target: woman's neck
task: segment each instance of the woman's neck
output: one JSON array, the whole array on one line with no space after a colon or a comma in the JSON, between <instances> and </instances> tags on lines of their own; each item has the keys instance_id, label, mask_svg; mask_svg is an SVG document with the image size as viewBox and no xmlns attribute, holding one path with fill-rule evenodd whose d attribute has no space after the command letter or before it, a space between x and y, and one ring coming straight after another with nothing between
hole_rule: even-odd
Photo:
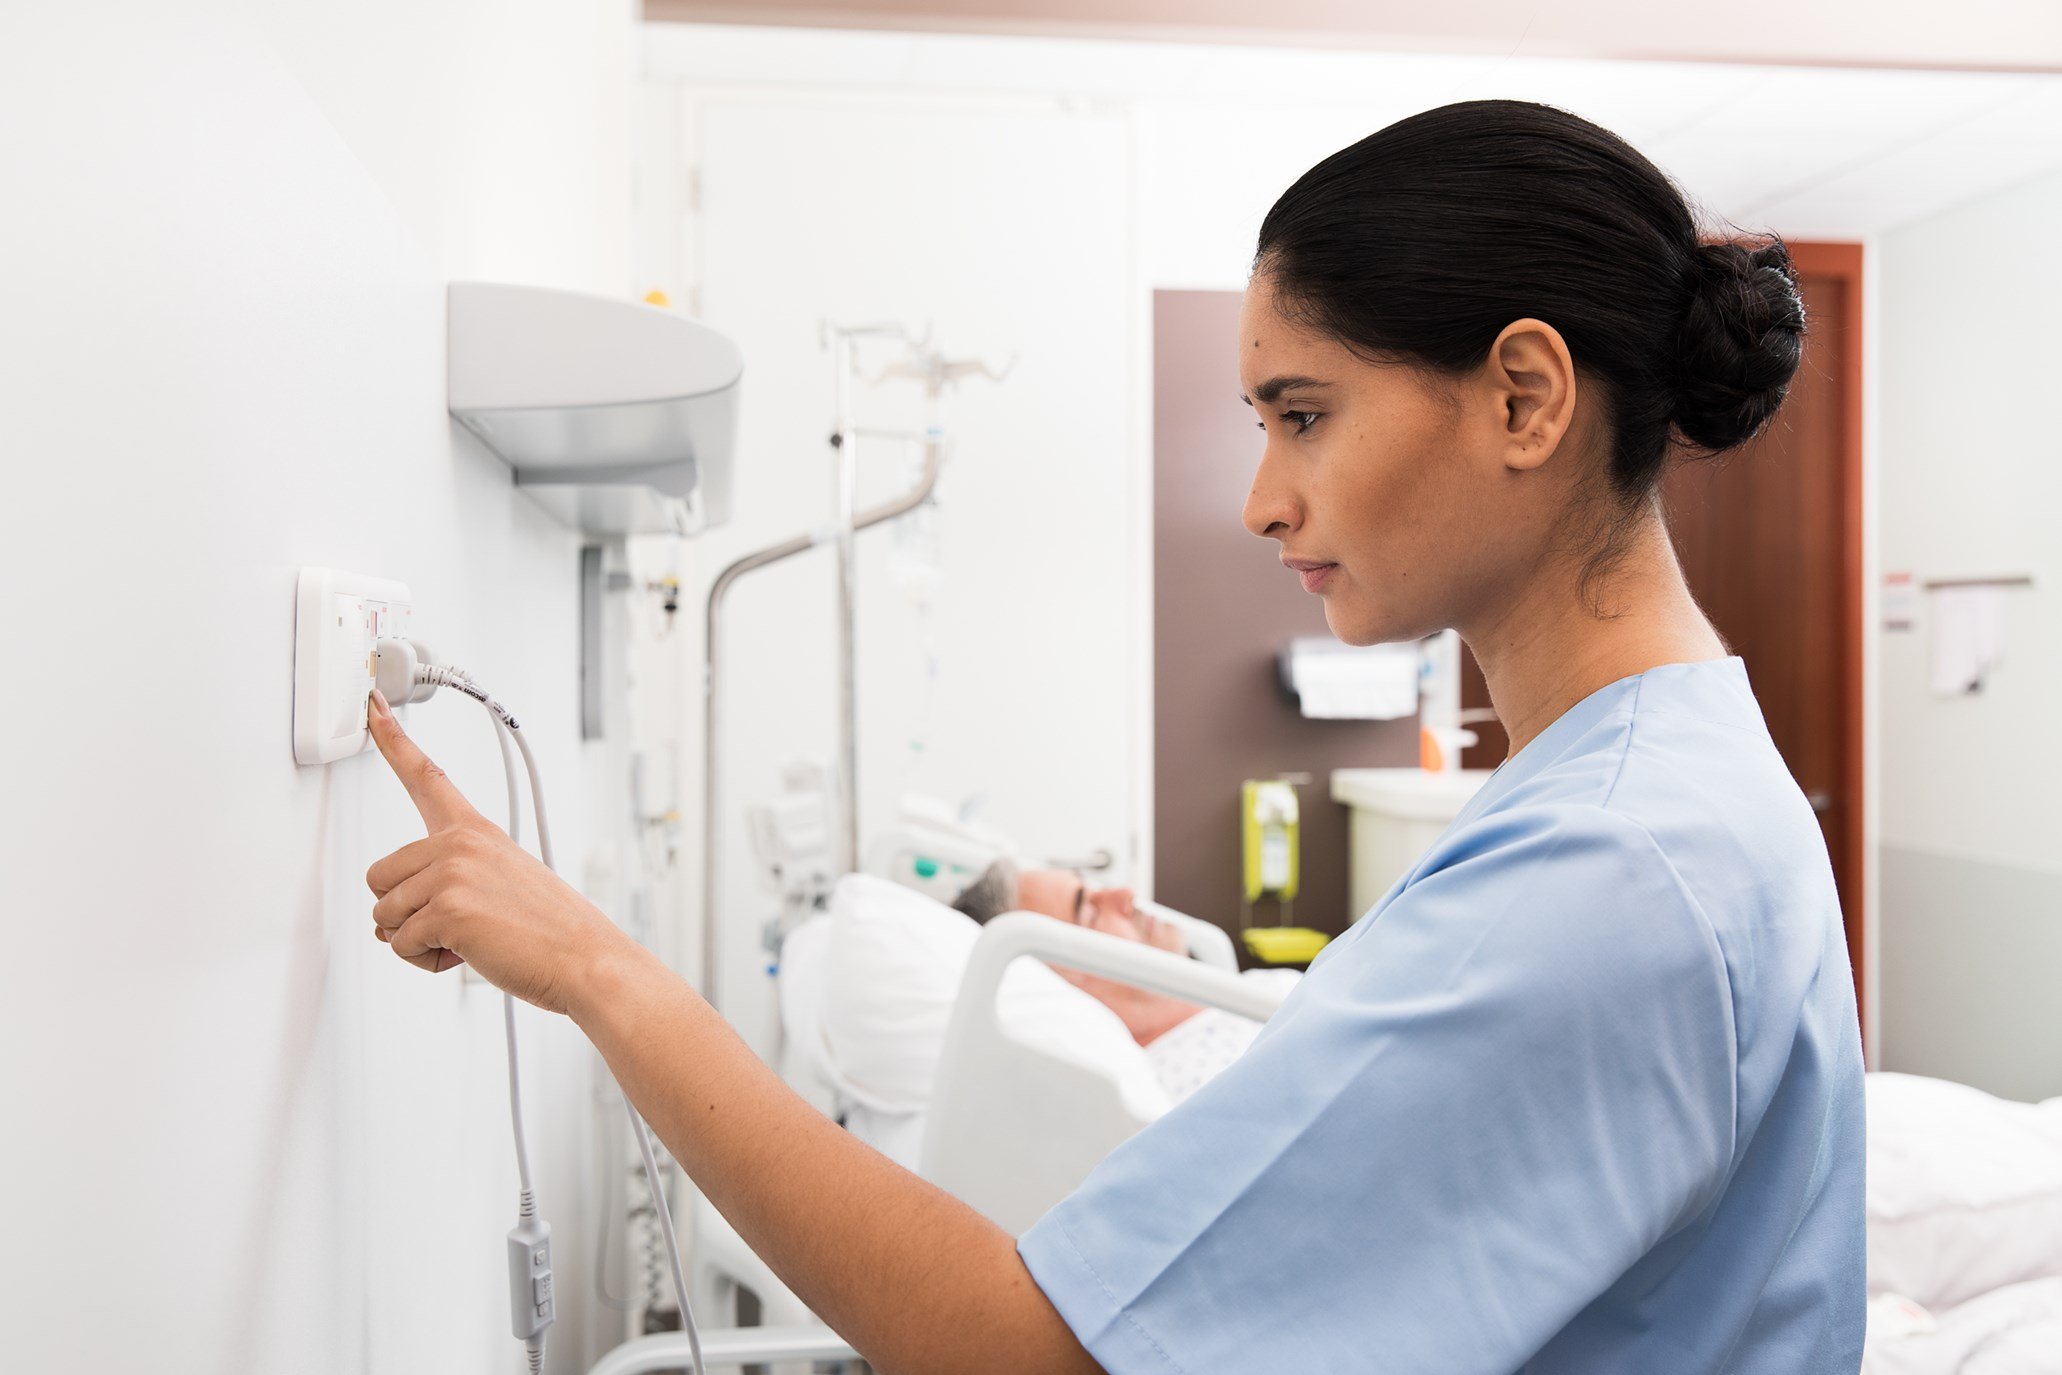
<instances>
[{"instance_id":1,"label":"woman's neck","mask_svg":"<svg viewBox=\"0 0 2062 1375\"><path fill-rule=\"evenodd\" d=\"M1546 576L1534 579L1482 622L1460 630L1483 670L1493 705L1508 734L1512 756L1573 706L1608 684L1664 664L1714 659L1729 652L1689 593L1659 511L1644 515L1632 531L1623 557L1593 586L1585 588L1581 561L1567 559Z\"/></svg>"}]
</instances>

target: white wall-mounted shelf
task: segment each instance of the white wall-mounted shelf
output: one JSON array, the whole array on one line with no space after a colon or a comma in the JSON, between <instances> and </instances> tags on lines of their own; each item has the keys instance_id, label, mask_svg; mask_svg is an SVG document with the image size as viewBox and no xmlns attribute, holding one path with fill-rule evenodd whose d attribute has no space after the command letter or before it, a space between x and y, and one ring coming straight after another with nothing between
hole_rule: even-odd
<instances>
[{"instance_id":1,"label":"white wall-mounted shelf","mask_svg":"<svg viewBox=\"0 0 2062 1375\"><path fill-rule=\"evenodd\" d=\"M570 523L589 533L698 532L728 519L742 355L734 342L711 328L659 308L567 291L492 283L454 282L448 289L448 405L450 413L511 465L517 482Z\"/></svg>"}]
</instances>

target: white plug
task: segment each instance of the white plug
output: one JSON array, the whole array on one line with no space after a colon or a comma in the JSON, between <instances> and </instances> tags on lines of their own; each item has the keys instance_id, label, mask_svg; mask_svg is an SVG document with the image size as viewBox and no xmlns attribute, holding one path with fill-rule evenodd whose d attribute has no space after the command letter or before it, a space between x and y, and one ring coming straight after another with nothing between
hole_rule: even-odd
<instances>
[{"instance_id":1,"label":"white plug","mask_svg":"<svg viewBox=\"0 0 2062 1375\"><path fill-rule=\"evenodd\" d=\"M376 640L374 652L374 684L390 705L397 706L425 701L435 694L437 683L422 671L433 662L428 647L420 641L389 638Z\"/></svg>"}]
</instances>

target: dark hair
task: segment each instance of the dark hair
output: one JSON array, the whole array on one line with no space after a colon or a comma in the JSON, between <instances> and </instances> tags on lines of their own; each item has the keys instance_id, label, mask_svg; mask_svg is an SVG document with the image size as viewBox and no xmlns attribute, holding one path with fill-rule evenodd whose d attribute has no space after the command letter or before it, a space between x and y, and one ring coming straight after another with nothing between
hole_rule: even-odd
<instances>
[{"instance_id":1,"label":"dark hair","mask_svg":"<svg viewBox=\"0 0 2062 1375\"><path fill-rule=\"evenodd\" d=\"M1019 869L1010 859L1000 858L990 863L960 894L952 905L954 909L972 918L976 923L984 924L996 916L1019 908Z\"/></svg>"},{"instance_id":2,"label":"dark hair","mask_svg":"<svg viewBox=\"0 0 2062 1375\"><path fill-rule=\"evenodd\" d=\"M1711 453L1733 448L1755 435L1777 411L1801 359L1804 314L1787 248L1772 234L1750 242L1702 242L1686 198L1664 173L1617 136L1569 112L1527 101L1483 100L1448 105L1399 121L1319 162L1278 199L1261 227L1255 270L1270 277L1284 312L1367 355L1454 375L1479 365L1502 327L1520 318L1540 318L1561 332L1579 370L1603 383L1611 419L1609 474L1614 492L1627 503L1653 493L1671 447Z\"/></svg>"}]
</instances>

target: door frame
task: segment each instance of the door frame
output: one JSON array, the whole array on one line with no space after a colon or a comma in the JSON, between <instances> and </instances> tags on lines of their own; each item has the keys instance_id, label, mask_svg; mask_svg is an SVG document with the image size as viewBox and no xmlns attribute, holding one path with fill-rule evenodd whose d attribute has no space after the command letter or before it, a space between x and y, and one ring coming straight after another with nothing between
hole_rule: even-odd
<instances>
[{"instance_id":1,"label":"door frame","mask_svg":"<svg viewBox=\"0 0 2062 1375\"><path fill-rule=\"evenodd\" d=\"M1868 733L1866 680L1867 624L1865 461L1865 251L1862 243L1788 242L1795 271L1842 281L1844 309L1839 324L1845 346L1839 372L1842 514L1839 530L1845 652L1839 693L1843 703L1845 766L1842 787L1848 801L1842 842L1849 856L1850 892L1843 893L1843 916L1866 1050L1870 1023L1866 971L1869 965L1874 866L1867 848L1872 797L1868 791L1867 752Z\"/></svg>"}]
</instances>

